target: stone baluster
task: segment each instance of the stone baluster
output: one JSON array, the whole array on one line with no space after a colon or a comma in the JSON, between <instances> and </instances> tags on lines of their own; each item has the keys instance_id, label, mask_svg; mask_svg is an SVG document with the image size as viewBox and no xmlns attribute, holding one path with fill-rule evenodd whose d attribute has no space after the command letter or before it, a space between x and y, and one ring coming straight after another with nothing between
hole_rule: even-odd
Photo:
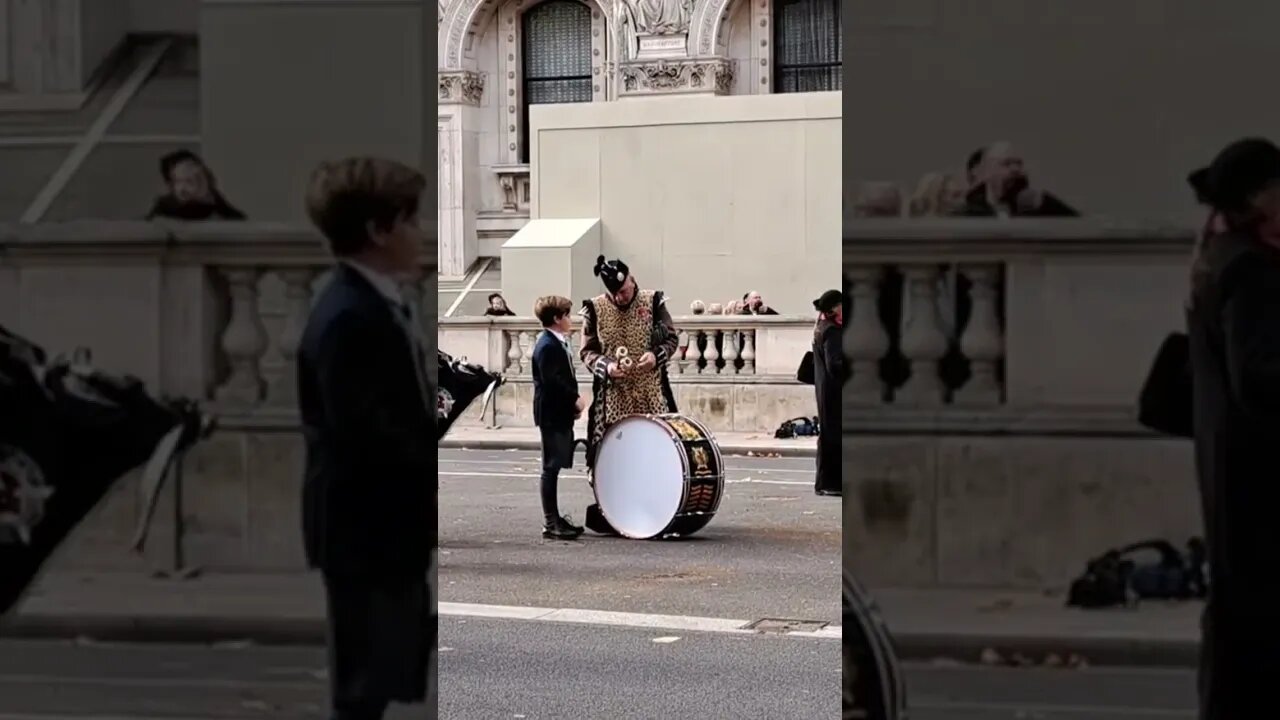
<instances>
[{"instance_id":1,"label":"stone baluster","mask_svg":"<svg viewBox=\"0 0 1280 720\"><path fill-rule=\"evenodd\" d=\"M705 360L705 367L702 372L710 374L715 374L720 372L718 361L720 357L720 353L717 347L721 333L717 330L711 330L706 333L706 346L703 356Z\"/></svg>"},{"instance_id":2,"label":"stone baluster","mask_svg":"<svg viewBox=\"0 0 1280 720\"><path fill-rule=\"evenodd\" d=\"M293 407L297 402L297 354L302 335L310 312L313 294L312 283L317 273L314 269L301 268L281 270L278 274L284 285L285 309L284 321L279 333L277 342L284 364L280 372L273 380L268 390L268 398L273 404Z\"/></svg>"},{"instance_id":3,"label":"stone baluster","mask_svg":"<svg viewBox=\"0 0 1280 720\"><path fill-rule=\"evenodd\" d=\"M258 281L262 273L258 268L234 267L221 270L226 281L230 298L230 318L221 338L221 347L226 356L230 370L227 380L215 393L216 400L224 404L244 406L254 405L262 400L264 386L260 363L269 343L258 305Z\"/></svg>"},{"instance_id":4,"label":"stone baluster","mask_svg":"<svg viewBox=\"0 0 1280 720\"><path fill-rule=\"evenodd\" d=\"M971 311L969 320L960 341L960 349L970 362L971 377L956 393L956 403L967 405L990 406L1000 404L1002 394L996 371L1004 352L1004 339L997 312L997 300L1000 266L993 264L962 266L961 270L971 282Z\"/></svg>"},{"instance_id":5,"label":"stone baluster","mask_svg":"<svg viewBox=\"0 0 1280 720\"><path fill-rule=\"evenodd\" d=\"M755 365L756 357L755 347L756 329L747 329L742 333L743 345L741 353L741 357L743 361L742 374L750 374L754 375L756 371Z\"/></svg>"},{"instance_id":6,"label":"stone baluster","mask_svg":"<svg viewBox=\"0 0 1280 720\"><path fill-rule=\"evenodd\" d=\"M738 373L737 362L740 356L739 343L740 336L738 331L733 329L728 329L723 332L723 349L724 371L727 374L734 374Z\"/></svg>"},{"instance_id":7,"label":"stone baluster","mask_svg":"<svg viewBox=\"0 0 1280 720\"><path fill-rule=\"evenodd\" d=\"M514 330L502 330L507 350L506 355L507 362L503 373L511 373L518 374L520 371L520 366L522 358L522 351L519 341L519 332Z\"/></svg>"},{"instance_id":8,"label":"stone baluster","mask_svg":"<svg viewBox=\"0 0 1280 720\"><path fill-rule=\"evenodd\" d=\"M536 337L536 332L526 330L519 333L519 338L521 352L519 373L523 375L532 375L532 360Z\"/></svg>"},{"instance_id":9,"label":"stone baluster","mask_svg":"<svg viewBox=\"0 0 1280 720\"><path fill-rule=\"evenodd\" d=\"M691 370L693 374L702 373L701 365L702 353L699 347L700 342L704 335L702 331L696 330L689 333L689 343L684 356L684 366L687 370Z\"/></svg>"},{"instance_id":10,"label":"stone baluster","mask_svg":"<svg viewBox=\"0 0 1280 720\"><path fill-rule=\"evenodd\" d=\"M904 268L905 280L904 291L909 294L904 305L909 313L901 338L901 351L910 364L911 375L898 393L897 398L908 405L940 405L944 399L945 387L939 373L939 364L948 349L948 340L943 330L937 302L939 268L933 265L913 265Z\"/></svg>"},{"instance_id":11,"label":"stone baluster","mask_svg":"<svg viewBox=\"0 0 1280 720\"><path fill-rule=\"evenodd\" d=\"M880 404L884 396L884 384L880 374L879 363L889 350L889 338L881 322L879 312L879 298L883 269L877 266L855 266L847 271L851 298L851 316L845 329L843 340L844 351L850 363L851 375L845 391L858 404Z\"/></svg>"},{"instance_id":12,"label":"stone baluster","mask_svg":"<svg viewBox=\"0 0 1280 720\"><path fill-rule=\"evenodd\" d=\"M690 332L681 329L678 333L678 337L676 357L673 359L677 374L684 374L688 364L688 350L692 339L696 344L696 339L692 338Z\"/></svg>"}]
</instances>

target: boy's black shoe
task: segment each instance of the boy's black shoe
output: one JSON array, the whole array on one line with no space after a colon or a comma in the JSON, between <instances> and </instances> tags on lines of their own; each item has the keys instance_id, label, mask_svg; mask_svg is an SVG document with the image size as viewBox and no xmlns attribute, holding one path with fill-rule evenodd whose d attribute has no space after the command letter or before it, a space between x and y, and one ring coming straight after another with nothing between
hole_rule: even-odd
<instances>
[{"instance_id":1,"label":"boy's black shoe","mask_svg":"<svg viewBox=\"0 0 1280 720\"><path fill-rule=\"evenodd\" d=\"M542 532L542 537L550 539L570 540L578 538L583 533L583 528L575 525L569 520L568 516L561 516L544 524Z\"/></svg>"}]
</instances>

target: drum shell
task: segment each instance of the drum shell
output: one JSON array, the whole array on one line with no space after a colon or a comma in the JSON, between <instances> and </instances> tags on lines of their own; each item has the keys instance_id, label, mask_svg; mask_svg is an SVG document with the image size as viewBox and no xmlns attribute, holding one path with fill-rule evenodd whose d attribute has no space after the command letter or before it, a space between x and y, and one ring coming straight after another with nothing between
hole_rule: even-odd
<instances>
[{"instance_id":1,"label":"drum shell","mask_svg":"<svg viewBox=\"0 0 1280 720\"><path fill-rule=\"evenodd\" d=\"M634 539L660 539L674 535L689 536L706 527L717 512L724 493L724 467L722 455L712 433L700 422L679 414L631 416L618 422L640 418L661 425L676 447L681 460L684 486L680 504L676 513L662 530L652 537ZM608 508L601 504L601 509L608 520Z\"/></svg>"}]
</instances>

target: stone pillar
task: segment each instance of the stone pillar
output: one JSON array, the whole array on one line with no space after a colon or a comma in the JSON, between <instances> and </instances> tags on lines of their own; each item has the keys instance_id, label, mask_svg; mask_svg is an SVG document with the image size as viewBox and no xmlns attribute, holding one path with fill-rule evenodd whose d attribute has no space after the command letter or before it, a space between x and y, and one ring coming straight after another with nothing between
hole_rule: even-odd
<instances>
[{"instance_id":1,"label":"stone pillar","mask_svg":"<svg viewBox=\"0 0 1280 720\"><path fill-rule=\"evenodd\" d=\"M308 178L318 161L356 154L371 154L406 162L431 174L437 157L427 122L431 104L426 29L436 12L422 0L315 0L223 2L204 0L200 20L202 148L227 195L254 220L305 222L303 199Z\"/></svg>"},{"instance_id":2,"label":"stone pillar","mask_svg":"<svg viewBox=\"0 0 1280 720\"><path fill-rule=\"evenodd\" d=\"M129 0L0 0L0 111L52 111L77 109L85 103L98 72L121 46L129 28Z\"/></svg>"},{"instance_id":3,"label":"stone pillar","mask_svg":"<svg viewBox=\"0 0 1280 720\"><path fill-rule=\"evenodd\" d=\"M479 243L476 228L476 218L479 207L479 109L484 89L484 76L472 71L440 69L438 73L438 166L439 188L438 206L439 218L438 260L441 274L446 277L464 276L479 256Z\"/></svg>"}]
</instances>

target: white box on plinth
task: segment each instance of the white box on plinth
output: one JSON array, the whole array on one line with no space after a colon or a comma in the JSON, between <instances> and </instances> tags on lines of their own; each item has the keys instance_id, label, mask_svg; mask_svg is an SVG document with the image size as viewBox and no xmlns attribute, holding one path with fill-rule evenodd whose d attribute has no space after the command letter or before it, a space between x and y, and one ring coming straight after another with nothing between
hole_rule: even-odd
<instances>
[{"instance_id":1,"label":"white box on plinth","mask_svg":"<svg viewBox=\"0 0 1280 720\"><path fill-rule=\"evenodd\" d=\"M571 299L575 305L602 292L602 286L592 272L601 247L601 225L598 218L576 218L572 219L535 219L528 222L501 247L502 292L510 308L519 316L532 316L535 299L546 295L562 295Z\"/></svg>"}]
</instances>

